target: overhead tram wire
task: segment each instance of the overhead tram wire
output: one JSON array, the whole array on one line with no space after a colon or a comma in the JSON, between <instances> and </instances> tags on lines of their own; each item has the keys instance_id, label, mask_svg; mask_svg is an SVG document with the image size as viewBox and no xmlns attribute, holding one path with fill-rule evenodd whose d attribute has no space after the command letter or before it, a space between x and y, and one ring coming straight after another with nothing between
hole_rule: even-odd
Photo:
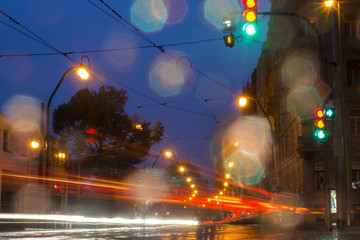
<instances>
[{"instance_id":1,"label":"overhead tram wire","mask_svg":"<svg viewBox=\"0 0 360 240\"><path fill-rule=\"evenodd\" d=\"M5 23L8 26L17 31L47 47L55 51L59 54L64 56L69 59L73 62L78 64L80 63L76 60L69 57L68 54L62 52L57 49L49 43L44 40L14 19L2 11L0 10L1 13L3 14L18 25L22 27L41 40L32 37L25 33ZM113 81L114 81L120 85L145 97L163 106L177 110L204 116L209 116L209 115L202 113L169 105L165 103L160 103L154 99L118 81L100 72L93 69L92 70L105 77ZM238 94L236 92L219 82L215 79L196 69L191 66L187 65L190 67L194 70L206 77L214 81L218 84L236 94ZM214 118L217 123L219 123L219 122L214 115L211 109L210 109L212 113L212 117ZM178 59L170 54L166 53L168 55L174 58L174 59ZM155 47L155 43L151 42ZM162 50L162 53L164 53L164 50ZM184 65L185 63L181 61Z\"/></svg>"},{"instance_id":2,"label":"overhead tram wire","mask_svg":"<svg viewBox=\"0 0 360 240\"><path fill-rule=\"evenodd\" d=\"M165 102L160 102L157 100L135 89L131 87L126 85L115 79L96 70L92 69L90 69L94 72L116 83L148 99L153 102L157 103L157 105L161 105L162 106L180 111L191 113L204 116L206 117L210 117L210 115L199 112L194 111L178 107L169 105Z\"/></svg>"},{"instance_id":3,"label":"overhead tram wire","mask_svg":"<svg viewBox=\"0 0 360 240\"><path fill-rule=\"evenodd\" d=\"M142 33L140 31L127 21L124 21L131 26L127 28L133 32L136 31L136 35L140 36L143 39L147 41L151 44L157 48L162 52L160 53L165 53L165 49L163 49L163 46L157 45L152 41L149 39ZM211 80L218 84L222 87L228 90L234 94L234 95L238 95L238 93L232 89L226 86L215 79L202 72L199 70L192 67L193 70L202 75L210 80ZM117 16L122 20L124 20L125 19L112 8L107 4L105 5L104 1L102 0L97 0L102 3ZM114 17L110 15L110 14L103 10L101 8L94 4L89 0L86 0L91 3L99 9L106 13L109 16L114 19ZM172 54L166 53L170 56L175 59L177 59L178 58L171 55ZM116 21L123 25L125 24L123 23L118 20ZM188 66L190 65L185 65Z\"/></svg>"},{"instance_id":4,"label":"overhead tram wire","mask_svg":"<svg viewBox=\"0 0 360 240\"><path fill-rule=\"evenodd\" d=\"M207 99L205 99L202 95L194 86L195 85L188 81L187 82L190 86L191 84L192 89L198 94L205 103L209 109L216 123L218 123L217 117L216 116L210 106ZM186 56L181 56L183 57L178 58L176 63L176 67L178 68L178 64L179 62L182 58L186 58L189 62L192 67L192 63L190 59ZM166 56L166 53L165 54Z\"/></svg>"},{"instance_id":5,"label":"overhead tram wire","mask_svg":"<svg viewBox=\"0 0 360 240\"><path fill-rule=\"evenodd\" d=\"M24 26L7 15L6 15L11 20L16 22L16 24L21 26L36 37L42 41L36 41L51 49L55 51L64 56L73 62L77 64L79 64L80 63L76 60L71 58L57 49L49 43L44 40L34 33ZM161 105L169 107L177 110L186 111L190 113L200 114L204 116L208 116L208 115L192 111L164 104L159 104ZM115 82L119 83L120 85L120 82L101 73L102 72L97 71L92 68L92 71L96 71L97 73L109 78L111 80L115 80ZM180 165L180 163L181 163L178 155L174 146L173 148L175 151L176 158ZM147 99L152 99L152 98L138 91L134 91L137 93L142 95L143 96L149 98ZM131 88L129 88L124 84L121 83L121 85L133 91L135 90ZM165 132L162 133L170 139ZM36 40L37 39L30 37L32 36L27 36L34 40ZM22 33L26 36L28 35L20 31ZM1 12L1 13L5 14L2 12ZM16 30L16 28L13 29Z\"/></svg>"},{"instance_id":6,"label":"overhead tram wire","mask_svg":"<svg viewBox=\"0 0 360 240\"><path fill-rule=\"evenodd\" d=\"M40 53L18 54L6 54L0 55L0 57L14 57L33 56L45 56L60 55L67 54L65 55L77 54L98 53L108 52L123 51L140 49L157 48L151 45L147 45L149 46L129 47L124 48L102 49L93 50L75 51L70 51L59 53ZM176 43L162 44L161 47L188 45L197 44L206 42L224 40L219 38L220 39L205 39L196 41L182 42ZM6 25L12 28L14 28L13 27L1 21L0 22L1 22ZM28 36L28 37L32 38L32 37L23 32L21 33ZM15 28L13 29L20 32L22 31ZM34 40L41 42L39 40L35 39Z\"/></svg>"},{"instance_id":7,"label":"overhead tram wire","mask_svg":"<svg viewBox=\"0 0 360 240\"><path fill-rule=\"evenodd\" d=\"M148 38L135 27L127 21L119 14L112 8L102 0L98 0L103 4L117 16L127 24L131 27L132 32L136 31L136 35L140 36L140 37L159 49L166 57L169 56L177 60L179 59L177 58L166 52L164 48L163 50L163 46L159 46L157 45L152 41ZM192 69L206 77L214 81L221 86L229 90L236 95L238 95L238 93L229 88L213 78L211 78L207 75L205 73L201 72L193 67L191 63L190 65L191 69ZM196 92L204 101L208 107L216 123L220 123L219 122L216 117L210 106L209 106L207 102L202 96L199 91L197 91L192 85L192 87ZM90 0L86 0L89 2L96 6L97 5L93 4ZM120 22L123 26L125 24L118 21L116 22ZM102 10L104 12L108 15L110 15L108 13ZM97 6L98 9L102 9L100 8ZM171 63L170 59L169 62ZM130 29L129 26L128 29ZM190 60L189 57L188 60Z\"/></svg>"},{"instance_id":8,"label":"overhead tram wire","mask_svg":"<svg viewBox=\"0 0 360 240\"><path fill-rule=\"evenodd\" d=\"M61 54L70 60L75 63L77 63L76 61L65 54L63 53L59 50L43 39L38 35L36 34L19 22L5 13L4 11L0 10L1 15L2 14L11 20L11 21L20 26L30 33L43 43L44 45L53 50Z\"/></svg>"},{"instance_id":9,"label":"overhead tram wire","mask_svg":"<svg viewBox=\"0 0 360 240\"><path fill-rule=\"evenodd\" d=\"M169 105L165 102L162 103L149 96L126 85L113 78L93 69L95 68L91 68L92 71L97 73L102 76L111 80L117 83L125 88L130 90L162 106L180 111L191 113L208 117L212 117L211 116L206 114L182 108ZM18 25L25 29L35 36L36 36L36 38L32 37L20 30L16 28L9 25L11 28L38 42L39 43L55 51L60 55L64 56L73 62L73 63L80 64L79 61L76 60L68 56L64 53L60 51L53 46L49 43L27 28L13 18L9 16L2 11L0 9L0 13L4 14L7 17Z\"/></svg>"},{"instance_id":10,"label":"overhead tram wire","mask_svg":"<svg viewBox=\"0 0 360 240\"><path fill-rule=\"evenodd\" d=\"M132 30L136 31L137 35L147 41L155 47L158 48L167 58L167 56L163 47L156 44L147 37L146 36L146 35L140 32L139 29L134 26L124 18L112 8L102 0L99 0L99 3L100 2L104 5L118 17L128 25ZM191 86L196 93L202 98L208 107L216 123L218 123L217 119L214 113L204 98L196 88L192 84L187 81ZM172 62L168 59L168 60L170 63ZM189 58L190 64L191 62ZM178 63L179 62L177 62L176 67ZM123 23L120 24L124 25ZM89 1L91 0L87 0Z\"/></svg>"},{"instance_id":11,"label":"overhead tram wire","mask_svg":"<svg viewBox=\"0 0 360 240\"><path fill-rule=\"evenodd\" d=\"M122 25L140 37L144 40L148 42L154 46L152 47L160 48L157 46L149 39L144 35L138 31L138 29L134 27L126 21L125 22L126 24L124 24L124 23L117 19L100 7L94 3L90 0L87 0L88 2L104 13ZM112 9L106 4L101 0L98 1L100 2L106 6L108 8L116 15L122 20L124 21L124 20L116 11ZM132 27L127 26L126 23L127 24Z\"/></svg>"}]
</instances>

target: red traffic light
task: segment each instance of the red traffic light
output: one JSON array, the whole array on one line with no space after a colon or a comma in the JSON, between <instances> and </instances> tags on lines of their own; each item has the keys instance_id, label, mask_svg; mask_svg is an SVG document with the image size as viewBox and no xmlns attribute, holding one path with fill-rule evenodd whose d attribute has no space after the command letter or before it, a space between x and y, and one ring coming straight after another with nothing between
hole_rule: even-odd
<instances>
[{"instance_id":1,"label":"red traffic light","mask_svg":"<svg viewBox=\"0 0 360 240\"><path fill-rule=\"evenodd\" d=\"M243 0L243 4L247 7L245 8L252 9L256 7L256 0Z\"/></svg>"},{"instance_id":2,"label":"red traffic light","mask_svg":"<svg viewBox=\"0 0 360 240\"><path fill-rule=\"evenodd\" d=\"M322 109L318 109L316 110L315 110L314 114L317 118L321 119L324 118L325 115Z\"/></svg>"}]
</instances>

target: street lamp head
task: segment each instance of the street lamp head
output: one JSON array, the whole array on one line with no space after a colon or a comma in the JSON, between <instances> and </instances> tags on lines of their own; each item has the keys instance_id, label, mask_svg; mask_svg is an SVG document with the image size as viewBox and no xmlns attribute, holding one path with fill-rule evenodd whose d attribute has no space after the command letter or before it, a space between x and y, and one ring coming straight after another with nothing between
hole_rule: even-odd
<instances>
[{"instance_id":1,"label":"street lamp head","mask_svg":"<svg viewBox=\"0 0 360 240\"><path fill-rule=\"evenodd\" d=\"M180 172L184 172L185 170L185 168L184 167L180 167L179 170Z\"/></svg>"},{"instance_id":2,"label":"street lamp head","mask_svg":"<svg viewBox=\"0 0 360 240\"><path fill-rule=\"evenodd\" d=\"M83 80L87 80L89 78L89 74L87 70L85 69L87 68L85 68L81 66L81 67L78 68L77 73L79 77Z\"/></svg>"},{"instance_id":3,"label":"street lamp head","mask_svg":"<svg viewBox=\"0 0 360 240\"><path fill-rule=\"evenodd\" d=\"M40 145L39 141L34 140L32 141L31 141L30 145L32 149L38 149Z\"/></svg>"},{"instance_id":4,"label":"street lamp head","mask_svg":"<svg viewBox=\"0 0 360 240\"><path fill-rule=\"evenodd\" d=\"M239 106L242 107L246 106L247 100L245 97L240 97L239 100Z\"/></svg>"},{"instance_id":5,"label":"street lamp head","mask_svg":"<svg viewBox=\"0 0 360 240\"><path fill-rule=\"evenodd\" d=\"M326 7L331 7L333 5L334 1L332 0L326 0L324 3Z\"/></svg>"},{"instance_id":6,"label":"street lamp head","mask_svg":"<svg viewBox=\"0 0 360 240\"><path fill-rule=\"evenodd\" d=\"M167 156L168 158L172 156L172 153L170 151L166 151L165 154L166 158Z\"/></svg>"}]
</instances>

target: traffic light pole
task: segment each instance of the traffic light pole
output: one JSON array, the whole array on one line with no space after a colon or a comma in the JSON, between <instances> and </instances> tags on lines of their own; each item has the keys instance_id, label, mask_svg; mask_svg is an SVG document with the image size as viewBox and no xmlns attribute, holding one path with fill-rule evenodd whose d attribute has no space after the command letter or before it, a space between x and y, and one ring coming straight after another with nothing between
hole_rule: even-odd
<instances>
[{"instance_id":1,"label":"traffic light pole","mask_svg":"<svg viewBox=\"0 0 360 240\"><path fill-rule=\"evenodd\" d=\"M337 10L333 9L331 14L332 32L332 59L335 64L336 70L333 81L333 86L335 98L335 111L336 113L334 121L334 155L336 170L336 185L338 200L338 226L342 227L346 225L350 227L350 192L349 169L349 165L346 154L346 136L345 138L346 131L344 131L346 124L344 116L343 81L341 46L340 15L340 4L337 0Z\"/></svg>"},{"instance_id":2,"label":"traffic light pole","mask_svg":"<svg viewBox=\"0 0 360 240\"><path fill-rule=\"evenodd\" d=\"M330 199L330 180L328 166L329 165L328 160L329 159L328 154L328 141L327 139L322 143L323 159L324 163L325 181L325 206L325 225L327 230L331 230L332 228L331 206Z\"/></svg>"}]
</instances>

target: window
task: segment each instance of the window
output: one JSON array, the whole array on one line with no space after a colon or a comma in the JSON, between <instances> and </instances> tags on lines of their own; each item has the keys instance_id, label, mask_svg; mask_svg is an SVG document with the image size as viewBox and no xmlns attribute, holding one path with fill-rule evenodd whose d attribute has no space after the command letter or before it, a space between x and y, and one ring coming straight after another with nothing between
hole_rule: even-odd
<instances>
[{"instance_id":1,"label":"window","mask_svg":"<svg viewBox=\"0 0 360 240\"><path fill-rule=\"evenodd\" d=\"M346 21L344 24L344 29L345 37L356 37L356 22L354 21Z\"/></svg>"},{"instance_id":2,"label":"window","mask_svg":"<svg viewBox=\"0 0 360 240\"><path fill-rule=\"evenodd\" d=\"M349 113L350 129L350 134L355 135L360 135L360 109L350 109Z\"/></svg>"},{"instance_id":3,"label":"window","mask_svg":"<svg viewBox=\"0 0 360 240\"><path fill-rule=\"evenodd\" d=\"M354 171L353 169L352 174L352 189L360 189L360 171L358 170Z\"/></svg>"},{"instance_id":4,"label":"window","mask_svg":"<svg viewBox=\"0 0 360 240\"><path fill-rule=\"evenodd\" d=\"M300 24L300 37L304 37L310 35L311 33L311 28L310 30L311 26L305 21L301 21Z\"/></svg>"},{"instance_id":5,"label":"window","mask_svg":"<svg viewBox=\"0 0 360 240\"><path fill-rule=\"evenodd\" d=\"M10 148L9 143L10 134L8 130L4 130L3 133L3 151L10 152L11 152Z\"/></svg>"},{"instance_id":6,"label":"window","mask_svg":"<svg viewBox=\"0 0 360 240\"><path fill-rule=\"evenodd\" d=\"M358 87L358 86L360 82L360 60L358 59L354 60L348 60L346 61L347 79L346 83L347 87Z\"/></svg>"}]
</instances>

